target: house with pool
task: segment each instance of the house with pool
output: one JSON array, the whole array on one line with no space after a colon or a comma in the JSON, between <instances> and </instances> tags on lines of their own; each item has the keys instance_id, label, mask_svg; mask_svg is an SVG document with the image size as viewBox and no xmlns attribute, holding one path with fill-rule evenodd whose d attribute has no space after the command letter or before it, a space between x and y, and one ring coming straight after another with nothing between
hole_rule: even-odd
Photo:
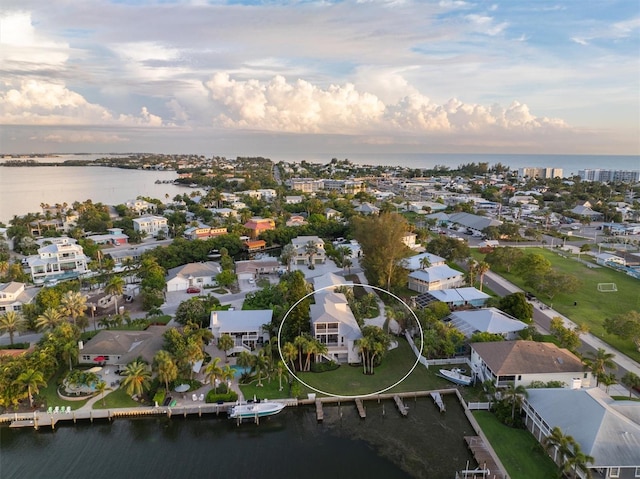
<instances>
[{"instance_id":1,"label":"house with pool","mask_svg":"<svg viewBox=\"0 0 640 479\"><path fill-rule=\"evenodd\" d=\"M257 347L269 341L270 336L266 327L272 322L273 310L228 310L226 311L212 311L210 318L210 328L215 339L219 339L222 335L229 334L234 340L234 347L226 353L230 354L239 353L245 351L251 353L255 351Z\"/></svg>"}]
</instances>

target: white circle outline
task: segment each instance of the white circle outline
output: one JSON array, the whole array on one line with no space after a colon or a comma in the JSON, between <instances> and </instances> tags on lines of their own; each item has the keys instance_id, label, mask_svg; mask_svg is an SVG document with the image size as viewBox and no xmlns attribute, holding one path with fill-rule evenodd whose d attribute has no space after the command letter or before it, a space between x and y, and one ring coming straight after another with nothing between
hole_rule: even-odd
<instances>
[{"instance_id":1,"label":"white circle outline","mask_svg":"<svg viewBox=\"0 0 640 479\"><path fill-rule=\"evenodd\" d=\"M385 392L395 387L405 380L415 369L419 363L421 358L424 345L424 336L422 327L417 317L412 309L400 298L394 294L377 286L360 284L358 283L352 284L342 283L344 284L327 286L311 292L299 299L287 312L284 316L278 329L277 342L279 355L288 372L297 380L308 388L318 393L331 397L349 399L368 397L375 396ZM343 285L346 286L361 286L364 288L372 288L390 295L404 305L413 316L420 331L421 345L420 350L420 354L411 368L402 378L395 383L378 391L366 394L352 395L339 395L326 392L309 385L297 376L289 367L283 356L281 348L281 334L282 328L288 316L297 305L309 297L320 291L327 289L334 289Z\"/></svg>"}]
</instances>

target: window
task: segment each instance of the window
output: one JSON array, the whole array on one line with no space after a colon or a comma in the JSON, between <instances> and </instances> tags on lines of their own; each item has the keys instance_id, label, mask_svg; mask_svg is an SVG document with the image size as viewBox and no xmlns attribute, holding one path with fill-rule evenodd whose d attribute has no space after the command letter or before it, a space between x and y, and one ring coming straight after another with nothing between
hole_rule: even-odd
<instances>
[{"instance_id":1,"label":"window","mask_svg":"<svg viewBox=\"0 0 640 479\"><path fill-rule=\"evenodd\" d=\"M90 361L91 359L92 358L88 355L83 355L82 357L83 361Z\"/></svg>"},{"instance_id":2,"label":"window","mask_svg":"<svg viewBox=\"0 0 640 479\"><path fill-rule=\"evenodd\" d=\"M620 468L618 467L613 467L609 469L609 477L612 478L619 478L620 476Z\"/></svg>"},{"instance_id":3,"label":"window","mask_svg":"<svg viewBox=\"0 0 640 479\"><path fill-rule=\"evenodd\" d=\"M636 478L640 478L640 467L636 467L635 469L635 473L634 477Z\"/></svg>"}]
</instances>

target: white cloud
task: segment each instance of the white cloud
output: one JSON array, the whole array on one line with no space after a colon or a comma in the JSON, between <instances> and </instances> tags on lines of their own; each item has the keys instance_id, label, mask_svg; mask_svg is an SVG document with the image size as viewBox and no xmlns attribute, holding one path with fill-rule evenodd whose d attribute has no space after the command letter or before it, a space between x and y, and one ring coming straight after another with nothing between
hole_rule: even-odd
<instances>
[{"instance_id":1,"label":"white cloud","mask_svg":"<svg viewBox=\"0 0 640 479\"><path fill-rule=\"evenodd\" d=\"M495 36L499 34L507 28L508 22L495 23L494 18L489 16L474 14L470 14L465 17L474 27L477 32L483 33L490 36Z\"/></svg>"}]
</instances>

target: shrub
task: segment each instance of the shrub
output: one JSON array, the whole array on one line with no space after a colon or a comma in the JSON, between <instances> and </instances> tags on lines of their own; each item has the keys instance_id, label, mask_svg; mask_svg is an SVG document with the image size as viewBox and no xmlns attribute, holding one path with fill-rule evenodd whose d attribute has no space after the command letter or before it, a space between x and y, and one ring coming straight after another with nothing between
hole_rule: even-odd
<instances>
[{"instance_id":1,"label":"shrub","mask_svg":"<svg viewBox=\"0 0 640 479\"><path fill-rule=\"evenodd\" d=\"M154 402L160 405L163 404L164 400L165 400L166 392L164 389L159 389L154 396L153 399Z\"/></svg>"},{"instance_id":2,"label":"shrub","mask_svg":"<svg viewBox=\"0 0 640 479\"><path fill-rule=\"evenodd\" d=\"M334 370L340 367L338 363L334 361L328 362L316 362L312 363L310 368L311 372L320 373Z\"/></svg>"},{"instance_id":3,"label":"shrub","mask_svg":"<svg viewBox=\"0 0 640 479\"><path fill-rule=\"evenodd\" d=\"M227 393L216 393L212 388L207 394L205 402L208 403L229 402L234 402L238 400L238 394L234 391L230 391Z\"/></svg>"},{"instance_id":4,"label":"shrub","mask_svg":"<svg viewBox=\"0 0 640 479\"><path fill-rule=\"evenodd\" d=\"M26 342L23 342L19 343L14 343L12 346L11 344L2 346L2 349L25 349L25 350L29 348L30 347L30 343Z\"/></svg>"}]
</instances>

